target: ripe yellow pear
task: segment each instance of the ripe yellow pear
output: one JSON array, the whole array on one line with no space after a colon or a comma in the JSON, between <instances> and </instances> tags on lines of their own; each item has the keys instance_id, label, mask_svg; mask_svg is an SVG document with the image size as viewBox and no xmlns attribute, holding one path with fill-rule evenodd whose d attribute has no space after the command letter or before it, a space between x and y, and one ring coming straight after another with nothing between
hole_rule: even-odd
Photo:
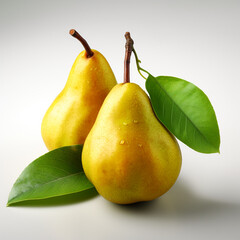
<instances>
[{"instance_id":1,"label":"ripe yellow pear","mask_svg":"<svg viewBox=\"0 0 240 240\"><path fill-rule=\"evenodd\" d=\"M51 150L64 146L78 144L83 144L88 134L94 123L100 108L106 96L117 82L110 66L102 54L95 50L92 50L84 39L74 30L70 30L70 34L79 39L85 48L78 56L75 61L70 72L67 82L64 88L51 105L45 115L42 122L41 131L43 139L48 149Z\"/></svg>"},{"instance_id":2,"label":"ripe yellow pear","mask_svg":"<svg viewBox=\"0 0 240 240\"><path fill-rule=\"evenodd\" d=\"M86 139L83 149L82 156L82 162L85 174L103 197L112 202L122 204L126 204L138 202L152 200L167 192L175 182L179 174L181 166L181 153L177 142L173 135L159 122L154 113L149 99L145 92L136 84L132 83L123 83L115 86L111 91L105 100L99 112L98 116L94 125Z\"/></svg>"},{"instance_id":3,"label":"ripe yellow pear","mask_svg":"<svg viewBox=\"0 0 240 240\"><path fill-rule=\"evenodd\" d=\"M84 172L100 194L109 201L120 204L128 204L143 201L153 200L168 191L175 182L179 174L181 167L181 153L177 142L173 135L159 122L154 113L149 99L145 92L136 84L130 82L129 71L130 57L133 50L133 41L130 36L129 31L125 35L127 41L124 65L124 83L116 85L110 92L106 98L100 110L94 125L86 139L83 149L82 156L82 161Z\"/></svg>"}]
</instances>

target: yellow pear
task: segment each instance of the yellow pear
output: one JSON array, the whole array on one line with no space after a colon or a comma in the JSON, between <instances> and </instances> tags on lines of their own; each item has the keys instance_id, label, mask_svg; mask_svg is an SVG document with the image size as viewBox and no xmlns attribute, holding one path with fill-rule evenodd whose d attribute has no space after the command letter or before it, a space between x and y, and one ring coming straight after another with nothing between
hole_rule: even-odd
<instances>
[{"instance_id":1,"label":"yellow pear","mask_svg":"<svg viewBox=\"0 0 240 240\"><path fill-rule=\"evenodd\" d=\"M145 92L136 84L132 83L123 83L115 86L111 91L105 100L100 110L95 123L86 139L83 149L82 156L82 162L85 174L103 197L112 202L122 204L127 204L142 201L153 200L168 191L175 182L179 174L181 167L181 153L177 142L174 136L159 122L154 113L149 99Z\"/></svg>"},{"instance_id":2,"label":"yellow pear","mask_svg":"<svg viewBox=\"0 0 240 240\"><path fill-rule=\"evenodd\" d=\"M110 92L106 98L100 110L94 125L86 139L83 149L82 156L82 162L84 171L87 177L93 184L97 190L103 197L112 202L120 204L128 204L143 201L153 200L168 191L175 182L180 172L182 159L180 149L174 136L159 122L154 113L149 99L145 92L136 84L130 82L130 57L133 50L133 41L130 36L129 31L125 35L127 41L125 45L126 49L124 65L124 83L116 85Z\"/></svg>"},{"instance_id":3,"label":"yellow pear","mask_svg":"<svg viewBox=\"0 0 240 240\"><path fill-rule=\"evenodd\" d=\"M64 88L51 105L45 115L42 122L41 131L43 139L48 149L52 150L66 145L83 144L88 134L94 123L100 108L106 96L117 82L110 66L102 54L95 50L92 50L87 43L74 29L70 30L70 34L78 39L86 49L79 54L74 63L71 70L66 84Z\"/></svg>"}]
</instances>

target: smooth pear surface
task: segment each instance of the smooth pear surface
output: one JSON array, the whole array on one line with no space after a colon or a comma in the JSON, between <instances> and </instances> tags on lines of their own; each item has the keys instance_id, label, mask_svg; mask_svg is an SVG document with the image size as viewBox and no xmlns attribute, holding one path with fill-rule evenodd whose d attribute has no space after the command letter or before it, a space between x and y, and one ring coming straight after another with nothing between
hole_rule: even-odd
<instances>
[{"instance_id":1,"label":"smooth pear surface","mask_svg":"<svg viewBox=\"0 0 240 240\"><path fill-rule=\"evenodd\" d=\"M182 159L180 150L177 142L174 136L159 122L154 113L149 99L145 92L136 84L132 83L117 84L111 91L105 100L100 110L95 123L86 139L83 149L82 156L82 162L85 173L89 180L93 183L97 190L103 197L112 202L122 204L128 204L143 201L153 200L168 191L175 182L180 172Z\"/></svg>"},{"instance_id":2,"label":"smooth pear surface","mask_svg":"<svg viewBox=\"0 0 240 240\"><path fill-rule=\"evenodd\" d=\"M95 121L100 108L106 96L117 82L110 66L102 54L95 50L92 50L94 55L88 59L85 50L79 54L74 63L71 70L66 84L64 88L51 105L45 115L42 122L41 131L43 139L48 149L52 150L63 146L79 144L83 144L87 136Z\"/></svg>"}]
</instances>

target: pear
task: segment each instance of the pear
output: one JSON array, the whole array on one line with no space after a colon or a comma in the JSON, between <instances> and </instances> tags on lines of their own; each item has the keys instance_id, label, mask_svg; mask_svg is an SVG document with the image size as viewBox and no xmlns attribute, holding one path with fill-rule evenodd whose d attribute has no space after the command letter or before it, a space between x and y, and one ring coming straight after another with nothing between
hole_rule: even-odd
<instances>
[{"instance_id":1,"label":"pear","mask_svg":"<svg viewBox=\"0 0 240 240\"><path fill-rule=\"evenodd\" d=\"M154 113L149 99L145 92L136 84L132 83L117 84L111 91L105 100L98 115L95 123L86 139L83 149L82 156L82 162L84 171L87 177L93 184L101 195L109 201L120 204L128 204L143 201L153 200L168 191L175 182L179 174L181 166L181 153L177 142L174 136L159 122Z\"/></svg>"},{"instance_id":2,"label":"pear","mask_svg":"<svg viewBox=\"0 0 240 240\"><path fill-rule=\"evenodd\" d=\"M74 63L71 70L66 84L64 88L51 105L47 111L43 119L41 129L42 136L46 146L50 150L52 150L63 146L79 144L83 144L87 136L95 121L100 108L105 98L110 91L117 83L111 67L105 58L100 52L91 49L87 43L74 29L70 30L70 34L78 39L86 49L79 54Z\"/></svg>"},{"instance_id":3,"label":"pear","mask_svg":"<svg viewBox=\"0 0 240 240\"><path fill-rule=\"evenodd\" d=\"M180 172L182 159L179 146L175 138L157 119L152 108L150 101L146 93L136 84L130 82L130 68L129 68L131 52L133 51L133 41L130 36L129 31L125 35L127 41L124 65L124 83L116 85L110 92L104 101L96 120L90 132L85 141L82 154L82 162L84 171L87 177L93 184L98 192L105 198L113 203L124 204L129 204L137 202L152 200L162 195L170 189L177 179Z\"/></svg>"}]
</instances>

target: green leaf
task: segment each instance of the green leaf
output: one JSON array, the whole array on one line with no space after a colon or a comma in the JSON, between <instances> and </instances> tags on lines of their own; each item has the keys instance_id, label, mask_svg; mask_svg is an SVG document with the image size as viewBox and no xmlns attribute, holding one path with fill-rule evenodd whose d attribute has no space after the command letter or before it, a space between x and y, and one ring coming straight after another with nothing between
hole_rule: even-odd
<instances>
[{"instance_id":1,"label":"green leaf","mask_svg":"<svg viewBox=\"0 0 240 240\"><path fill-rule=\"evenodd\" d=\"M13 186L11 191L9 195L7 206L19 202L30 200L42 199L80 192L94 187L90 181L86 177L83 170L81 161L82 145L75 145L59 148L51 151L40 157L27 166L21 174Z\"/></svg>"},{"instance_id":2,"label":"green leaf","mask_svg":"<svg viewBox=\"0 0 240 240\"><path fill-rule=\"evenodd\" d=\"M181 79L173 77L165 76L154 77L149 75L146 82L146 88L150 96L153 108L158 118L167 128L171 132L181 141L196 151L204 153L212 153L219 152L220 138L218 124L214 110L208 98L203 91L191 83Z\"/></svg>"}]
</instances>

